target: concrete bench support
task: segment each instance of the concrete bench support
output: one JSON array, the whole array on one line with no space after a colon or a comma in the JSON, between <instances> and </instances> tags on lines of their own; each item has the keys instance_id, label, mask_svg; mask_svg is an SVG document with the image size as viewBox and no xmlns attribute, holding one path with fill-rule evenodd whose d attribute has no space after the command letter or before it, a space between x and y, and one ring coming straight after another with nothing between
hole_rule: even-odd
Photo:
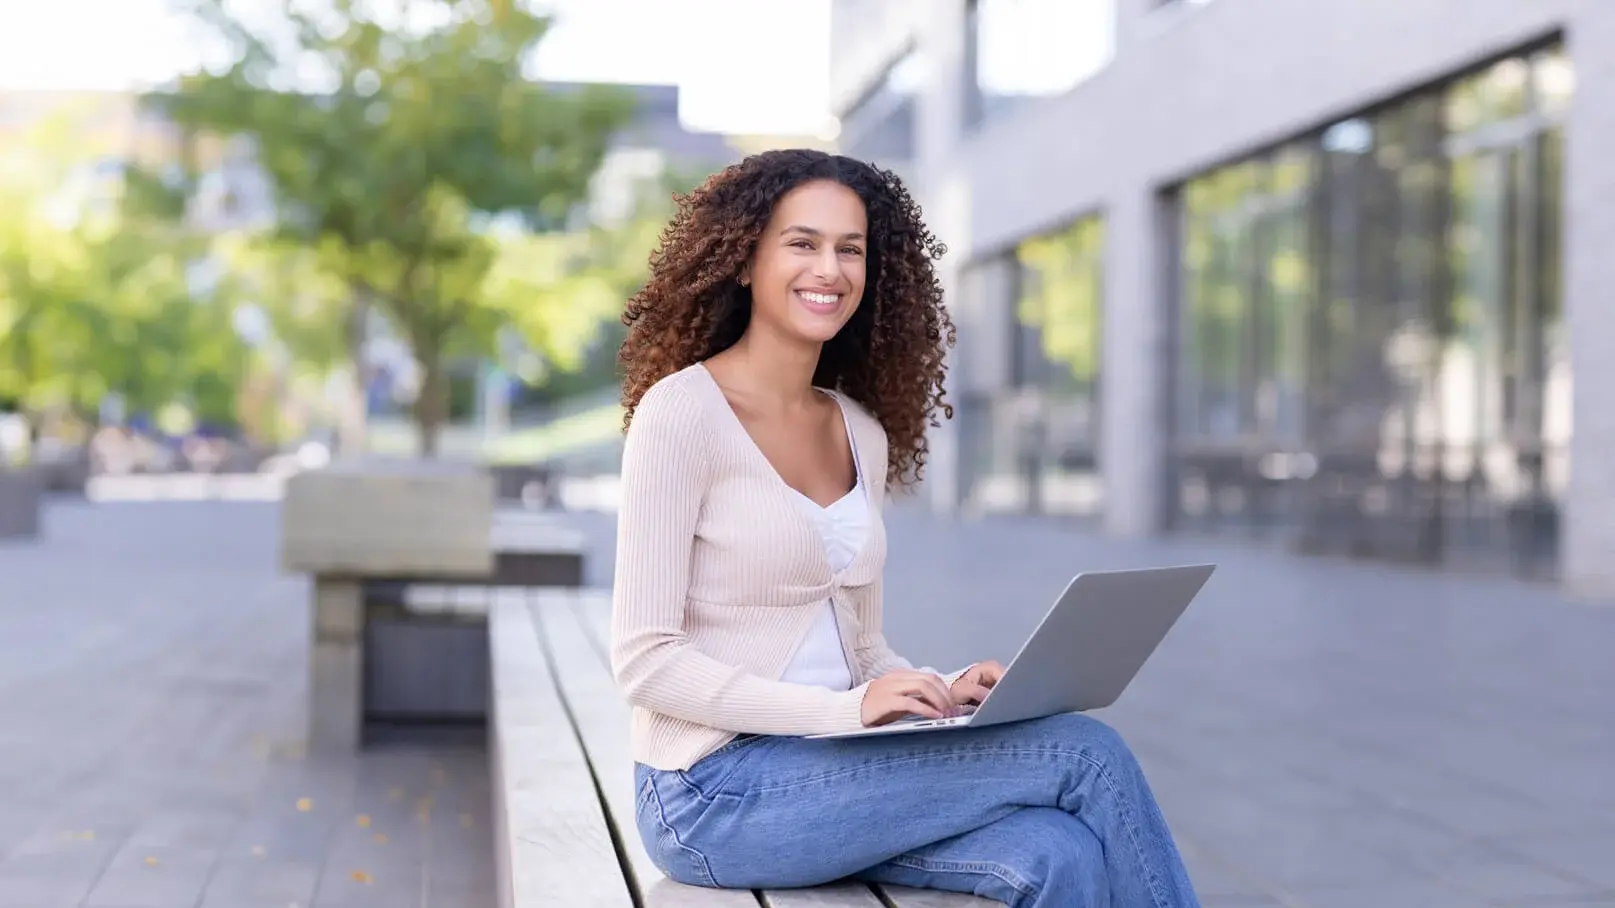
<instances>
[{"instance_id":1,"label":"concrete bench support","mask_svg":"<svg viewBox=\"0 0 1615 908\"><path fill-rule=\"evenodd\" d=\"M361 583L355 579L318 575L313 580L313 636L310 656L311 686L309 709L311 744L322 748L355 749L361 744L362 717L363 655L361 640L364 619Z\"/></svg>"}]
</instances>

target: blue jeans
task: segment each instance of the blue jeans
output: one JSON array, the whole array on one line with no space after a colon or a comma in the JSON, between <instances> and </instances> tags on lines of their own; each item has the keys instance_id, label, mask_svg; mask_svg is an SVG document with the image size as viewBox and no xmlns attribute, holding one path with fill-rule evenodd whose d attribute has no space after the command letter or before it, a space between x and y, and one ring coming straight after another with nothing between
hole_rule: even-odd
<instances>
[{"instance_id":1,"label":"blue jeans","mask_svg":"<svg viewBox=\"0 0 1615 908\"><path fill-rule=\"evenodd\" d=\"M1182 860L1138 762L1120 736L1105 724L1081 714L1066 714L1009 725L935 733L834 740L763 736L741 737L681 772L638 768L637 826L648 852L666 875L685 884L728 888L786 888L816 885L843 878L973 893L1019 908L1126 906L1177 908L1199 905Z\"/></svg>"}]
</instances>

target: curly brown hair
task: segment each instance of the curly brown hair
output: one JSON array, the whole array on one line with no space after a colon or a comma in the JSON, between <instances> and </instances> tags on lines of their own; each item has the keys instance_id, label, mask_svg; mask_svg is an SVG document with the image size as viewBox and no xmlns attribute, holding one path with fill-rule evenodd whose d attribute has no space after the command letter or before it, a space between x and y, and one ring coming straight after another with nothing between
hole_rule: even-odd
<instances>
[{"instance_id":1,"label":"curly brown hair","mask_svg":"<svg viewBox=\"0 0 1615 908\"><path fill-rule=\"evenodd\" d=\"M954 410L944 399L945 353L956 337L932 263L947 251L924 225L919 208L895 173L846 157L804 148L754 154L714 175L690 194L676 196L677 210L650 259L650 280L627 303L622 320L629 328L617 358L623 369L624 431L644 393L660 379L727 349L741 337L751 318L751 292L737 281L778 201L792 188L823 178L845 185L859 196L865 206L869 237L864 298L852 317L822 349L813 384L841 392L871 411L888 435L888 482L904 486L920 480L928 454L927 427L938 425L937 410L951 419Z\"/></svg>"}]
</instances>

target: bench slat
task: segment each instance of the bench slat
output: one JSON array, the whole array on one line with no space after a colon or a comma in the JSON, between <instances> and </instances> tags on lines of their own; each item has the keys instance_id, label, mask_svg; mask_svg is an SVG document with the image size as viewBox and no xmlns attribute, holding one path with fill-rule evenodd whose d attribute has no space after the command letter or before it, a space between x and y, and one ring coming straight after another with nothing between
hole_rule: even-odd
<instances>
[{"instance_id":1,"label":"bench slat","mask_svg":"<svg viewBox=\"0 0 1615 908\"><path fill-rule=\"evenodd\" d=\"M882 908L882 903L865 884L848 881L807 889L768 890L762 894L762 900L766 908Z\"/></svg>"},{"instance_id":2,"label":"bench slat","mask_svg":"<svg viewBox=\"0 0 1615 908\"><path fill-rule=\"evenodd\" d=\"M502 908L535 908L552 905L628 908L634 904L618 862L586 762L554 685L532 618L524 604L501 597L490 610L491 669L494 682L491 760L499 807L496 849Z\"/></svg>"},{"instance_id":3,"label":"bench slat","mask_svg":"<svg viewBox=\"0 0 1615 908\"><path fill-rule=\"evenodd\" d=\"M886 899L897 908L1003 908L1001 902L972 895L936 890L924 890L901 886L884 885L877 888L884 892Z\"/></svg>"},{"instance_id":4,"label":"bench slat","mask_svg":"<svg viewBox=\"0 0 1615 908\"><path fill-rule=\"evenodd\" d=\"M605 657L582 625L584 615L610 608L608 603L589 601L598 597L546 590L534 597L532 612L546 639L566 699L617 830L620 842L648 908L695 908L700 905L721 908L757 908L757 899L747 890L713 890L682 885L666 878L648 857L635 825L636 793L629 740L630 712L613 683Z\"/></svg>"},{"instance_id":5,"label":"bench slat","mask_svg":"<svg viewBox=\"0 0 1615 908\"><path fill-rule=\"evenodd\" d=\"M1000 902L971 895L933 890L920 890L907 887L874 885L873 889L899 908L1001 908ZM581 621L590 632L599 652L606 653L610 636L610 618L609 603L597 608L579 607L578 612ZM780 904L769 899L796 898L801 892L778 891L762 893L766 905ZM850 901L836 902L804 903L809 905L816 904L872 905L880 902L859 901L856 891L847 897ZM796 905L795 901L782 904ZM579 602L581 607L589 604Z\"/></svg>"}]
</instances>

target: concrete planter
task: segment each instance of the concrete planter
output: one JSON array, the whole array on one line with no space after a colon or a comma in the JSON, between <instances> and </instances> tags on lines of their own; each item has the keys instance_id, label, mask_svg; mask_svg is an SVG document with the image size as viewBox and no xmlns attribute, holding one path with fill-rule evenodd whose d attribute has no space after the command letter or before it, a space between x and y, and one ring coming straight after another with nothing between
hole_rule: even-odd
<instances>
[{"instance_id":1,"label":"concrete planter","mask_svg":"<svg viewBox=\"0 0 1615 908\"><path fill-rule=\"evenodd\" d=\"M34 538L39 535L44 483L38 471L30 468L16 469L0 468L0 539Z\"/></svg>"},{"instance_id":2,"label":"concrete planter","mask_svg":"<svg viewBox=\"0 0 1615 908\"><path fill-rule=\"evenodd\" d=\"M44 468L44 485L47 491L73 496L85 496L90 476L90 462L87 456L75 456L48 464Z\"/></svg>"}]
</instances>

